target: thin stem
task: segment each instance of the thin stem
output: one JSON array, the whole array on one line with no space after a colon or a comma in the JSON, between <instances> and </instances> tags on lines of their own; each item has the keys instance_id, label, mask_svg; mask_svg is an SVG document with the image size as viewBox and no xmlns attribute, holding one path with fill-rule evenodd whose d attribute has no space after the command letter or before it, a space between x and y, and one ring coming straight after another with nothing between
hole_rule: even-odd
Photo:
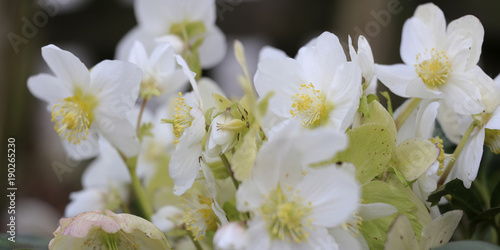
<instances>
[{"instance_id":1,"label":"thin stem","mask_svg":"<svg viewBox=\"0 0 500 250\"><path fill-rule=\"evenodd\" d=\"M138 202L143 214L143 217L148 220L150 220L152 213L153 215L153 210L147 198L146 192L143 187L135 171L137 162L137 157L131 158L132 159L128 159L119 151L118 151L120 155L126 164L132 181L132 187L137 198Z\"/></svg>"},{"instance_id":2,"label":"thin stem","mask_svg":"<svg viewBox=\"0 0 500 250\"><path fill-rule=\"evenodd\" d=\"M144 98L142 102L138 118L137 120L136 131L137 136L139 137L140 132L140 128L143 112L145 108L147 101L148 100Z\"/></svg>"},{"instance_id":3,"label":"thin stem","mask_svg":"<svg viewBox=\"0 0 500 250\"><path fill-rule=\"evenodd\" d=\"M399 130L401 127L403 125L414 110L422 100L421 98L411 98L409 102L404 108L397 118L395 120L396 129Z\"/></svg>"},{"instance_id":4,"label":"thin stem","mask_svg":"<svg viewBox=\"0 0 500 250\"><path fill-rule=\"evenodd\" d=\"M470 125L461 139L461 140L455 150L452 157L446 167L444 171L440 177L437 184L438 186L439 187L443 185L450 172L453 167L456 160L458 158L464 147L475 127L478 126L477 122L475 119Z\"/></svg>"},{"instance_id":5,"label":"thin stem","mask_svg":"<svg viewBox=\"0 0 500 250\"><path fill-rule=\"evenodd\" d=\"M220 157L223 163L227 170L230 174L231 178L236 189L238 189L239 184L237 180L236 180L234 176L234 172L232 170L231 166L229 162L224 154L221 154Z\"/></svg>"}]
</instances>

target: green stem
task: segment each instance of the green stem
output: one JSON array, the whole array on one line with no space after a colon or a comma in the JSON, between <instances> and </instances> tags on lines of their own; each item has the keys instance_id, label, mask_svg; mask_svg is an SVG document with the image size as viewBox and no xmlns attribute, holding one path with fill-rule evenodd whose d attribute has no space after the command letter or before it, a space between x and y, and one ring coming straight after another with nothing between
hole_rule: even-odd
<instances>
[{"instance_id":1,"label":"green stem","mask_svg":"<svg viewBox=\"0 0 500 250\"><path fill-rule=\"evenodd\" d=\"M237 180L236 180L234 176L234 172L232 170L231 166L229 162L224 154L223 153L220 157L223 163L230 175L234 185L237 190L239 186L239 184Z\"/></svg>"},{"instance_id":2,"label":"green stem","mask_svg":"<svg viewBox=\"0 0 500 250\"><path fill-rule=\"evenodd\" d=\"M409 102L404 108L397 118L395 120L396 129L399 130L401 127L403 125L414 110L419 104L422 100L421 98L411 98Z\"/></svg>"},{"instance_id":3,"label":"green stem","mask_svg":"<svg viewBox=\"0 0 500 250\"><path fill-rule=\"evenodd\" d=\"M453 154L453 155L437 183L438 187L442 186L443 185L451 170L457 158L458 158L464 147L475 127L478 126L477 122L479 121L475 120L470 124L470 125L461 139Z\"/></svg>"},{"instance_id":4,"label":"green stem","mask_svg":"<svg viewBox=\"0 0 500 250\"><path fill-rule=\"evenodd\" d=\"M137 156L132 158L127 158L119 151L118 151L120 155L126 164L132 181L132 187L136 196L138 202L143 214L143 217L148 220L150 220L152 213L153 215L153 210L147 198L146 192L143 187L136 173Z\"/></svg>"},{"instance_id":5,"label":"green stem","mask_svg":"<svg viewBox=\"0 0 500 250\"><path fill-rule=\"evenodd\" d=\"M139 115L137 120L136 131L137 136L139 137L140 133L141 120L142 118L143 112L145 108L147 101L147 99L143 99L140 110Z\"/></svg>"}]
</instances>

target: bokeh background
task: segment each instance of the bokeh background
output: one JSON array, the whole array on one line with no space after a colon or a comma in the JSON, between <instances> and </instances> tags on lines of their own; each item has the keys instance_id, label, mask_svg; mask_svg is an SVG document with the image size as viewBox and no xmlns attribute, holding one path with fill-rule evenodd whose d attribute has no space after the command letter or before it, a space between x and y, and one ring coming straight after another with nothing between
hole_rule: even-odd
<instances>
[{"instance_id":1,"label":"bokeh background","mask_svg":"<svg viewBox=\"0 0 500 250\"><path fill-rule=\"evenodd\" d=\"M117 42L136 24L132 0L0 0L0 145L2 158L1 175L2 191L0 213L2 230L5 234L7 174L6 154L7 138L16 138L16 185L18 189L16 200L17 234L36 235L50 239L69 200L69 193L81 189L80 177L88 162L73 162L66 158L58 136L55 132L45 105L30 94L26 86L27 78L31 75L49 71L41 57L40 48L48 44L54 44L75 54L89 67L105 59L113 59ZM399 49L402 26L405 20L412 16L417 5L424 1L396 0L360 0L352 1L290 0L217 0L218 13L217 24L226 35L230 46L234 39L239 39L246 47L250 70L255 72L260 48L265 45L271 45L283 50L293 57L299 48L309 40L324 31L330 31L336 34L346 46L349 33L357 42L357 36L361 34L367 37L372 47L376 63L391 64L400 62ZM476 15L483 23L485 34L480 65L487 74L494 78L500 71L500 1L480 0L444 1L433 1L443 10L448 22L468 14ZM240 71L233 58L230 47L225 61L215 68L204 72L224 87L230 96L240 96L241 92L234 78ZM54 167L67 171L58 178ZM393 102L400 103L401 99L393 97ZM27 31L27 23L35 28ZM52 4L52 9L43 7Z\"/></svg>"}]
</instances>

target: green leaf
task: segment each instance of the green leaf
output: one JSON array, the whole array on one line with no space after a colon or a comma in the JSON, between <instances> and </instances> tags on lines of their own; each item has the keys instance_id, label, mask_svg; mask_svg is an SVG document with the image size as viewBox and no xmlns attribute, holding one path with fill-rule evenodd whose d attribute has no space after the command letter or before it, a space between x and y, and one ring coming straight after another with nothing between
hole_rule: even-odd
<instances>
[{"instance_id":1,"label":"green leaf","mask_svg":"<svg viewBox=\"0 0 500 250\"><path fill-rule=\"evenodd\" d=\"M151 131L153 127L153 124L149 122L150 123L143 123L140 128L138 137L141 142L144 136L148 136L153 137L153 135Z\"/></svg>"},{"instance_id":2,"label":"green leaf","mask_svg":"<svg viewBox=\"0 0 500 250\"><path fill-rule=\"evenodd\" d=\"M258 129L253 125L243 137L243 142L241 142L232 157L231 162L232 169L234 173L235 178L240 181L247 179L250 175L251 168L254 162L257 152L257 141Z\"/></svg>"},{"instance_id":3,"label":"green leaf","mask_svg":"<svg viewBox=\"0 0 500 250\"><path fill-rule=\"evenodd\" d=\"M419 201L418 197L415 196L410 188L404 188L400 182L394 177L389 176L387 179L388 183L380 181L372 181L362 186L362 198L366 204L379 202L392 205L397 208L399 213L405 215L410 221L410 223L418 239L424 225L430 223L431 219L424 204ZM371 249L383 249L386 239L386 235L392 223L397 215L393 215L369 221L363 221L361 231ZM395 184L396 186L390 185Z\"/></svg>"},{"instance_id":4,"label":"green leaf","mask_svg":"<svg viewBox=\"0 0 500 250\"><path fill-rule=\"evenodd\" d=\"M498 182L496 186L491 195L490 204L491 207L495 207L500 206L500 182Z\"/></svg>"},{"instance_id":5,"label":"green leaf","mask_svg":"<svg viewBox=\"0 0 500 250\"><path fill-rule=\"evenodd\" d=\"M488 209L482 212L472 219L469 224L469 235L471 236L474 234L476 227L477 224L484 222L490 223L493 226L495 226L495 220L496 216L500 214L500 205L499 207L495 207L490 209Z\"/></svg>"},{"instance_id":6,"label":"green leaf","mask_svg":"<svg viewBox=\"0 0 500 250\"><path fill-rule=\"evenodd\" d=\"M440 247L434 248L432 249L435 250L468 250L472 249L491 250L500 250L500 247L486 242L480 241L471 240L467 240L465 241L461 241L451 242L447 244Z\"/></svg>"},{"instance_id":7,"label":"green leaf","mask_svg":"<svg viewBox=\"0 0 500 250\"><path fill-rule=\"evenodd\" d=\"M371 180L376 176L382 173L386 170L388 162L391 160L393 151L396 143L395 137L389 132L386 126L377 124L369 123L355 128L347 132L349 139L349 144L348 149L342 152L338 153L333 162L341 161L353 163L356 167L356 177L360 184L363 184Z\"/></svg>"},{"instance_id":8,"label":"green leaf","mask_svg":"<svg viewBox=\"0 0 500 250\"><path fill-rule=\"evenodd\" d=\"M202 70L198 52L197 49L191 48L189 49L188 49L183 53L183 57L187 63L191 71L192 71L196 74L195 78L197 79L195 80L199 80L201 76Z\"/></svg>"},{"instance_id":9,"label":"green leaf","mask_svg":"<svg viewBox=\"0 0 500 250\"><path fill-rule=\"evenodd\" d=\"M240 221L240 214L238 210L236 209L235 205L228 201L227 203L226 201L222 207L222 208L226 214L228 220L232 222L235 221Z\"/></svg>"},{"instance_id":10,"label":"green leaf","mask_svg":"<svg viewBox=\"0 0 500 250\"><path fill-rule=\"evenodd\" d=\"M397 170L399 170L406 180L411 182L427 171L427 170L436 160L440 153L440 149L434 144L428 140L420 138L409 138L399 144L395 151L395 162Z\"/></svg>"},{"instance_id":11,"label":"green leaf","mask_svg":"<svg viewBox=\"0 0 500 250\"><path fill-rule=\"evenodd\" d=\"M454 179L431 194L429 196L427 200L429 202L431 202L432 206L436 205L440 200L442 196L451 195L450 203L454 208L462 210L466 213L469 219L471 219L478 215L482 210L482 206L478 200L476 195L472 190L465 188L462 181L458 179Z\"/></svg>"}]
</instances>

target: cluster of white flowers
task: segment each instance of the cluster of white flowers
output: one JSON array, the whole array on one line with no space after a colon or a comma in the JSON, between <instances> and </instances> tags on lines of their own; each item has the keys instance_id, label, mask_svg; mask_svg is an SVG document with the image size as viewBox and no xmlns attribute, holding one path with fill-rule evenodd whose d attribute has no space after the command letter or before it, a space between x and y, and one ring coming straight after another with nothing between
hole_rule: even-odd
<instances>
[{"instance_id":1,"label":"cluster of white flowers","mask_svg":"<svg viewBox=\"0 0 500 250\"><path fill-rule=\"evenodd\" d=\"M96 222L101 216L112 223L120 217L107 210L138 214L156 225L166 236L147 237L160 241L155 247L168 247L168 241L174 248L219 249L362 249L375 248L402 249L403 245L425 250L447 243L462 216L461 210L441 214L436 206L431 207L426 198L440 186L456 178L469 188L476 177L485 143L496 153L500 153L500 80L494 81L477 66L484 32L481 23L474 16L465 16L446 25L442 11L433 4L420 5L403 27L401 55L404 64L388 65L375 64L370 46L364 37L359 36L356 51L349 36L349 61L336 35L325 32L302 47L293 59L276 48L266 47L261 51L257 72L253 78L248 73L243 45L235 41L234 52L243 72L237 80L246 94L240 99L229 99L213 80L201 76L202 68L212 67L221 61L227 47L223 33L215 25L216 5L214 0L136 0L135 7L138 26L125 36L117 48L117 60L100 62L89 70L76 56L53 45L42 47L42 56L55 75L42 74L30 77L28 86L33 95L47 102L55 130L60 136L68 155L77 160L95 158L82 175L83 190L72 194L65 216L78 218L73 222L63 219L50 248L84 248L86 242L111 249L124 245L122 237L134 247L149 245L146 239L134 242L130 232L117 226L107 230L104 223ZM393 113L379 104L376 89L378 79L398 96L411 98ZM437 119L449 140L459 145L452 155L444 152L442 139L433 136ZM102 233L92 233L89 225L102 226ZM68 241L60 237L88 238L92 239ZM191 92L182 93L190 85Z\"/></svg>"}]
</instances>

